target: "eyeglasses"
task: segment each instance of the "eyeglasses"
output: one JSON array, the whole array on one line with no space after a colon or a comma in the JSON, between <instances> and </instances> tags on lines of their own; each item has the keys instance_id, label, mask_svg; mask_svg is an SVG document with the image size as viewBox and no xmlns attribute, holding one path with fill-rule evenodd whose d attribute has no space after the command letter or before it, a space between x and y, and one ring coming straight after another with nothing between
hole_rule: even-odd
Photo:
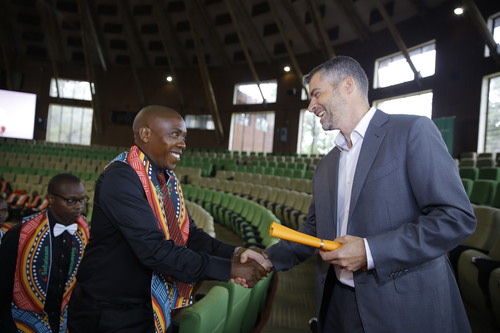
<instances>
[{"instance_id":1,"label":"eyeglasses","mask_svg":"<svg viewBox=\"0 0 500 333\"><path fill-rule=\"evenodd\" d=\"M73 206L77 204L78 203L80 203L80 205L84 205L88 202L89 198L88 196L84 196L84 197L79 199L69 198L64 197L58 194L53 193L49 193L51 194L65 200L68 207L69 206Z\"/></svg>"}]
</instances>

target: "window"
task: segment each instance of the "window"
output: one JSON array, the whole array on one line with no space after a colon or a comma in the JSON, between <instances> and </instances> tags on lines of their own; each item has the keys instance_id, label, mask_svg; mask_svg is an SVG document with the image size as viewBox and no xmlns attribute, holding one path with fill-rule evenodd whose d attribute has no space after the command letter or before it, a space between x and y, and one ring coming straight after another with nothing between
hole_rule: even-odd
<instances>
[{"instance_id":1,"label":"window","mask_svg":"<svg viewBox=\"0 0 500 333\"><path fill-rule=\"evenodd\" d=\"M431 119L432 117L432 103L433 95L432 91L426 91L415 94L400 96L385 100L374 101L374 106L383 111L390 114L409 114L425 116Z\"/></svg>"},{"instance_id":2,"label":"window","mask_svg":"<svg viewBox=\"0 0 500 333\"><path fill-rule=\"evenodd\" d=\"M500 151L500 73L496 73L496 74L485 77L483 81L480 118L479 124L480 123L478 143L478 152L495 152Z\"/></svg>"},{"instance_id":3,"label":"window","mask_svg":"<svg viewBox=\"0 0 500 333\"><path fill-rule=\"evenodd\" d=\"M300 122L298 138L297 151L300 154L325 154L329 152L334 145L334 139L339 132L338 130L328 131L323 130L318 117L315 116L314 113L310 112L306 109L302 109L300 115Z\"/></svg>"},{"instance_id":4,"label":"window","mask_svg":"<svg viewBox=\"0 0 500 333\"><path fill-rule=\"evenodd\" d=\"M262 104L263 102L262 96L256 83L245 83L241 84L237 84L235 85L233 101L233 105L250 104ZM277 87L277 82L274 80L272 81L261 82L260 87L267 103L276 103Z\"/></svg>"},{"instance_id":5,"label":"window","mask_svg":"<svg viewBox=\"0 0 500 333\"><path fill-rule=\"evenodd\" d=\"M492 34L492 36L497 45L497 52L500 53L500 13L498 13L488 18L488 24L487 24L489 29ZM485 47L485 56L488 57L490 56L490 50L486 45Z\"/></svg>"},{"instance_id":6,"label":"window","mask_svg":"<svg viewBox=\"0 0 500 333\"><path fill-rule=\"evenodd\" d=\"M91 145L91 137L93 117L93 108L72 105L50 104L49 108L47 125L46 140L50 142L65 143L87 145ZM50 86L49 96L84 101L91 101L92 97L91 88L88 82L63 79L58 78L57 81L59 89L59 94L57 93L56 84L56 79L52 78Z\"/></svg>"},{"instance_id":7,"label":"window","mask_svg":"<svg viewBox=\"0 0 500 333\"><path fill-rule=\"evenodd\" d=\"M374 88L381 88L397 84L414 80L414 74L402 53L400 51L399 53L376 60L375 67L375 71ZM416 68L420 73L421 77L426 77L434 75L435 71L435 62L436 58L435 41L429 42L429 43L409 49L409 54L412 61Z\"/></svg>"},{"instance_id":8,"label":"window","mask_svg":"<svg viewBox=\"0 0 500 333\"><path fill-rule=\"evenodd\" d=\"M90 108L69 106L50 104L49 108L47 128L46 141L52 142L78 144L83 145L90 145L91 141L91 135L93 114L93 110Z\"/></svg>"},{"instance_id":9,"label":"window","mask_svg":"<svg viewBox=\"0 0 500 333\"><path fill-rule=\"evenodd\" d=\"M57 79L59 90L59 97L58 95L56 85L56 79L52 78L50 85L50 97L56 97L80 100L91 101L91 94L89 82L83 81L79 81L63 79Z\"/></svg>"},{"instance_id":10,"label":"window","mask_svg":"<svg viewBox=\"0 0 500 333\"><path fill-rule=\"evenodd\" d=\"M185 118L186 127L189 128L196 129L213 130L215 129L213 120L212 115L186 115Z\"/></svg>"},{"instance_id":11,"label":"window","mask_svg":"<svg viewBox=\"0 0 500 333\"><path fill-rule=\"evenodd\" d=\"M254 112L252 113L232 113L231 130L229 144L229 150L237 151L258 152L272 152L273 144L274 126L275 112Z\"/></svg>"}]
</instances>

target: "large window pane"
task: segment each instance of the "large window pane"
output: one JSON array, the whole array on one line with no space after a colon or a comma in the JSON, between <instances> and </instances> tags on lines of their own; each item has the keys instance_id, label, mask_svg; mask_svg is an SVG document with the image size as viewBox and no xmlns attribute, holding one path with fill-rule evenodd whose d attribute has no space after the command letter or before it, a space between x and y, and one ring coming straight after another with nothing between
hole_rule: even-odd
<instances>
[{"instance_id":1,"label":"large window pane","mask_svg":"<svg viewBox=\"0 0 500 333\"><path fill-rule=\"evenodd\" d=\"M425 116L431 119L432 117L432 103L433 95L432 91L428 91L410 95L397 97L385 100L374 101L374 106L383 111L390 114L409 114Z\"/></svg>"},{"instance_id":2,"label":"large window pane","mask_svg":"<svg viewBox=\"0 0 500 333\"><path fill-rule=\"evenodd\" d=\"M259 104L263 103L262 96L256 83L245 83L241 84L236 84L234 89L233 104L237 105L240 104ZM261 89L265 99L266 99L266 103L276 103L277 85L277 81L267 81L260 84Z\"/></svg>"},{"instance_id":3,"label":"large window pane","mask_svg":"<svg viewBox=\"0 0 500 333\"><path fill-rule=\"evenodd\" d=\"M488 93L487 104L486 117L484 147L485 152L500 152L500 75L492 77L488 79Z\"/></svg>"},{"instance_id":4,"label":"large window pane","mask_svg":"<svg viewBox=\"0 0 500 333\"><path fill-rule=\"evenodd\" d=\"M318 117L316 117L314 113L310 112L306 109L301 109L300 120L297 150L298 154L325 154L329 152L334 145L335 136L340 132L338 130L330 131L324 131Z\"/></svg>"},{"instance_id":5,"label":"large window pane","mask_svg":"<svg viewBox=\"0 0 500 333\"><path fill-rule=\"evenodd\" d=\"M46 141L61 143L67 143L85 145L90 145L91 141L91 135L93 112L92 108L77 107L51 104L49 107Z\"/></svg>"},{"instance_id":6,"label":"large window pane","mask_svg":"<svg viewBox=\"0 0 500 333\"><path fill-rule=\"evenodd\" d=\"M185 116L185 121L187 129L188 128L210 130L214 130L215 128L213 120L212 115L189 115L189 114Z\"/></svg>"},{"instance_id":7,"label":"large window pane","mask_svg":"<svg viewBox=\"0 0 500 333\"><path fill-rule=\"evenodd\" d=\"M488 27L490 31L492 34L493 38L497 45L497 52L500 53L500 13L496 13L496 14L489 17L488 20ZM490 51L489 47L485 46L485 56L488 57L490 56Z\"/></svg>"},{"instance_id":8,"label":"large window pane","mask_svg":"<svg viewBox=\"0 0 500 333\"><path fill-rule=\"evenodd\" d=\"M374 88L380 88L414 80L414 74L405 58L401 52L400 52L391 56L382 58L377 60L375 66L375 73ZM416 69L420 72L421 77L426 77L434 75L435 71L435 60L436 58L435 43L433 40L432 42L416 47L410 49L409 52L410 57Z\"/></svg>"},{"instance_id":9,"label":"large window pane","mask_svg":"<svg viewBox=\"0 0 500 333\"><path fill-rule=\"evenodd\" d=\"M231 130L229 145L229 150L237 151L258 152L272 152L273 145L274 123L275 116L274 112L256 112L252 113L232 113Z\"/></svg>"},{"instance_id":10,"label":"large window pane","mask_svg":"<svg viewBox=\"0 0 500 333\"><path fill-rule=\"evenodd\" d=\"M59 78L57 80L58 85L59 89L59 96L58 96L56 84L56 79L52 77L50 85L50 91L49 95L52 97L56 97L72 99L91 101L91 92L89 82L83 81L68 80Z\"/></svg>"}]
</instances>

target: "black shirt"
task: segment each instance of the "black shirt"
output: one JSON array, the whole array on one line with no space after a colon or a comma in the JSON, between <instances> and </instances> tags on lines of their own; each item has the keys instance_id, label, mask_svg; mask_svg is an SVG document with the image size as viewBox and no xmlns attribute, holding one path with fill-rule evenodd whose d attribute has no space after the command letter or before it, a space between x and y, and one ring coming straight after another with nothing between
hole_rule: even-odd
<instances>
[{"instance_id":1,"label":"black shirt","mask_svg":"<svg viewBox=\"0 0 500 333\"><path fill-rule=\"evenodd\" d=\"M44 309L48 315L52 331L57 332L59 328L60 311L64 290L65 284L67 280L71 253L71 234L64 232L56 238L53 233L55 223L59 223L49 211L48 212L49 223L51 232L52 256L52 261L49 284L47 292L47 296ZM0 248L0 332L9 332L16 327L11 315L11 304L13 297L13 288L15 276L15 272L18 250L18 246L21 228L21 224L17 224L6 233L2 241Z\"/></svg>"},{"instance_id":2,"label":"black shirt","mask_svg":"<svg viewBox=\"0 0 500 333\"><path fill-rule=\"evenodd\" d=\"M147 303L151 302L151 282L153 270L183 282L191 283L206 279L222 280L226 281L230 279L231 259L235 247L216 240L197 227L190 219L190 231L187 247L179 246L166 239L148 202L142 185L136 173L128 164L121 162L113 162L100 176L96 184L93 215L91 221L91 236L77 275L77 283L87 296L102 304L118 304Z\"/></svg>"}]
</instances>

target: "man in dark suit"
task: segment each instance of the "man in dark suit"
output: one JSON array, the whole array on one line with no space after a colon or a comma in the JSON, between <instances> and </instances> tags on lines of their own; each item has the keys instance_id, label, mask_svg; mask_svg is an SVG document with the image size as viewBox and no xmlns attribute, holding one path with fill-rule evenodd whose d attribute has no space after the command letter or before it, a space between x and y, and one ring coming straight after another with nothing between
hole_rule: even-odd
<instances>
[{"instance_id":1,"label":"man in dark suit","mask_svg":"<svg viewBox=\"0 0 500 333\"><path fill-rule=\"evenodd\" d=\"M306 219L299 231L324 239L333 240L344 244L334 251L319 251L321 259L318 269L319 325L322 332L470 332L470 327L446 253L458 245L475 230L476 222L470 203L461 183L457 168L447 150L440 133L431 120L425 117L402 115L389 115L368 105L368 80L360 64L350 57L339 56L317 67L305 78L310 90L309 111L319 117L324 130L340 130L333 149L318 163L313 180L313 199ZM281 241L266 251L275 270L287 270L315 253L314 248L287 241Z\"/></svg>"}]
</instances>

